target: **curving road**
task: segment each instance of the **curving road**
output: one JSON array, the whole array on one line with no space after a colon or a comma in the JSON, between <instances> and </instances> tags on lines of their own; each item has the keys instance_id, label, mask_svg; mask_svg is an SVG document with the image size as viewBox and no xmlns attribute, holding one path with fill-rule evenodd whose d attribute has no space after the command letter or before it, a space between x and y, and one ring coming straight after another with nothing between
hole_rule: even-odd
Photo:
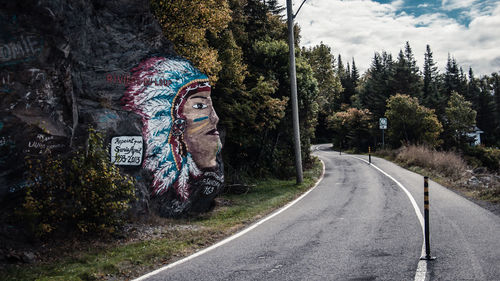
<instances>
[{"instance_id":1,"label":"curving road","mask_svg":"<svg viewBox=\"0 0 500 281\"><path fill-rule=\"evenodd\" d=\"M315 147L315 153L325 163L325 174L323 180L300 201L237 238L198 256L143 277L138 280L353 280L476 280L500 280L500 218L490 212L431 181L430 186L431 222L431 248L433 256L437 256L437 260L419 263L423 241L421 224L407 194L394 180L398 181L411 194L419 207L418 211L423 210L423 177L384 160L373 157L373 164L390 175L392 179L362 160L367 157L342 154L329 150L327 145Z\"/></svg>"}]
</instances>

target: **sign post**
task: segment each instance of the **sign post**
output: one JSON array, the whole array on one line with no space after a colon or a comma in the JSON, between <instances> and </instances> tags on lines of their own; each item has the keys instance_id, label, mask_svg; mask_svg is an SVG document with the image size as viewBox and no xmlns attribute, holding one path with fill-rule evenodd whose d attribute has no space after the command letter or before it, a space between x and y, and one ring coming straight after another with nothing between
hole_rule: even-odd
<instances>
[{"instance_id":1,"label":"sign post","mask_svg":"<svg viewBox=\"0 0 500 281\"><path fill-rule=\"evenodd\" d=\"M379 127L382 131L382 149L384 149L385 143L384 131L387 129L387 118L380 118L379 121Z\"/></svg>"}]
</instances>

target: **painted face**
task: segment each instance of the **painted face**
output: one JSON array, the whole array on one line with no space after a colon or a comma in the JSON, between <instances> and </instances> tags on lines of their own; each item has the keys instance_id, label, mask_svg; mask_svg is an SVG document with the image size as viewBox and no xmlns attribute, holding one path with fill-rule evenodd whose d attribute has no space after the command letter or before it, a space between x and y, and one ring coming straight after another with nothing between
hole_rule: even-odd
<instances>
[{"instance_id":1,"label":"painted face","mask_svg":"<svg viewBox=\"0 0 500 281\"><path fill-rule=\"evenodd\" d=\"M184 133L184 140L187 145L187 149L191 154L195 163L201 168L212 168L216 166L216 157L217 153L221 148L221 143L219 138L219 134L217 130L217 124L219 119L213 107L210 95L210 91L205 91L201 92L198 92L188 97L183 110L183 114L186 118L186 129Z\"/></svg>"}]
</instances>

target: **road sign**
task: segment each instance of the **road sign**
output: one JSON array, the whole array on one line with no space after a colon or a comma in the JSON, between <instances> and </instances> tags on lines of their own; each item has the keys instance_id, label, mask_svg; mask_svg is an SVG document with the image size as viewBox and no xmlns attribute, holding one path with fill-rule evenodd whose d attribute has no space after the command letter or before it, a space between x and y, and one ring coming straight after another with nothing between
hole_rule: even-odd
<instances>
[{"instance_id":1,"label":"road sign","mask_svg":"<svg viewBox=\"0 0 500 281\"><path fill-rule=\"evenodd\" d=\"M380 118L379 121L379 128L383 130L387 129L387 118Z\"/></svg>"}]
</instances>

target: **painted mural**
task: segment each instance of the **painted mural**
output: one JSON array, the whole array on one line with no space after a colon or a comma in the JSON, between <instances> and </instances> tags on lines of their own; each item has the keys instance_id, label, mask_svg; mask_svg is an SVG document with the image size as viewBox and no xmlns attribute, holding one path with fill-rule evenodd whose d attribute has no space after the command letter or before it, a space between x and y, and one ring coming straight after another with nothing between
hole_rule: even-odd
<instances>
[{"instance_id":1,"label":"painted mural","mask_svg":"<svg viewBox=\"0 0 500 281\"><path fill-rule=\"evenodd\" d=\"M126 109L134 112L142 117L143 128L142 133L145 145L143 168L152 172L152 196L160 196L174 192L177 198L176 205L181 206L183 202L194 201L193 196L208 196L215 195L221 188L223 181L223 175L218 159L222 146L217 129L218 117L213 107L211 97L211 87L207 76L192 66L190 62L184 59L176 57L154 57L145 60L131 71L131 80L136 83L128 83L126 92L122 100Z\"/></svg>"}]
</instances>

